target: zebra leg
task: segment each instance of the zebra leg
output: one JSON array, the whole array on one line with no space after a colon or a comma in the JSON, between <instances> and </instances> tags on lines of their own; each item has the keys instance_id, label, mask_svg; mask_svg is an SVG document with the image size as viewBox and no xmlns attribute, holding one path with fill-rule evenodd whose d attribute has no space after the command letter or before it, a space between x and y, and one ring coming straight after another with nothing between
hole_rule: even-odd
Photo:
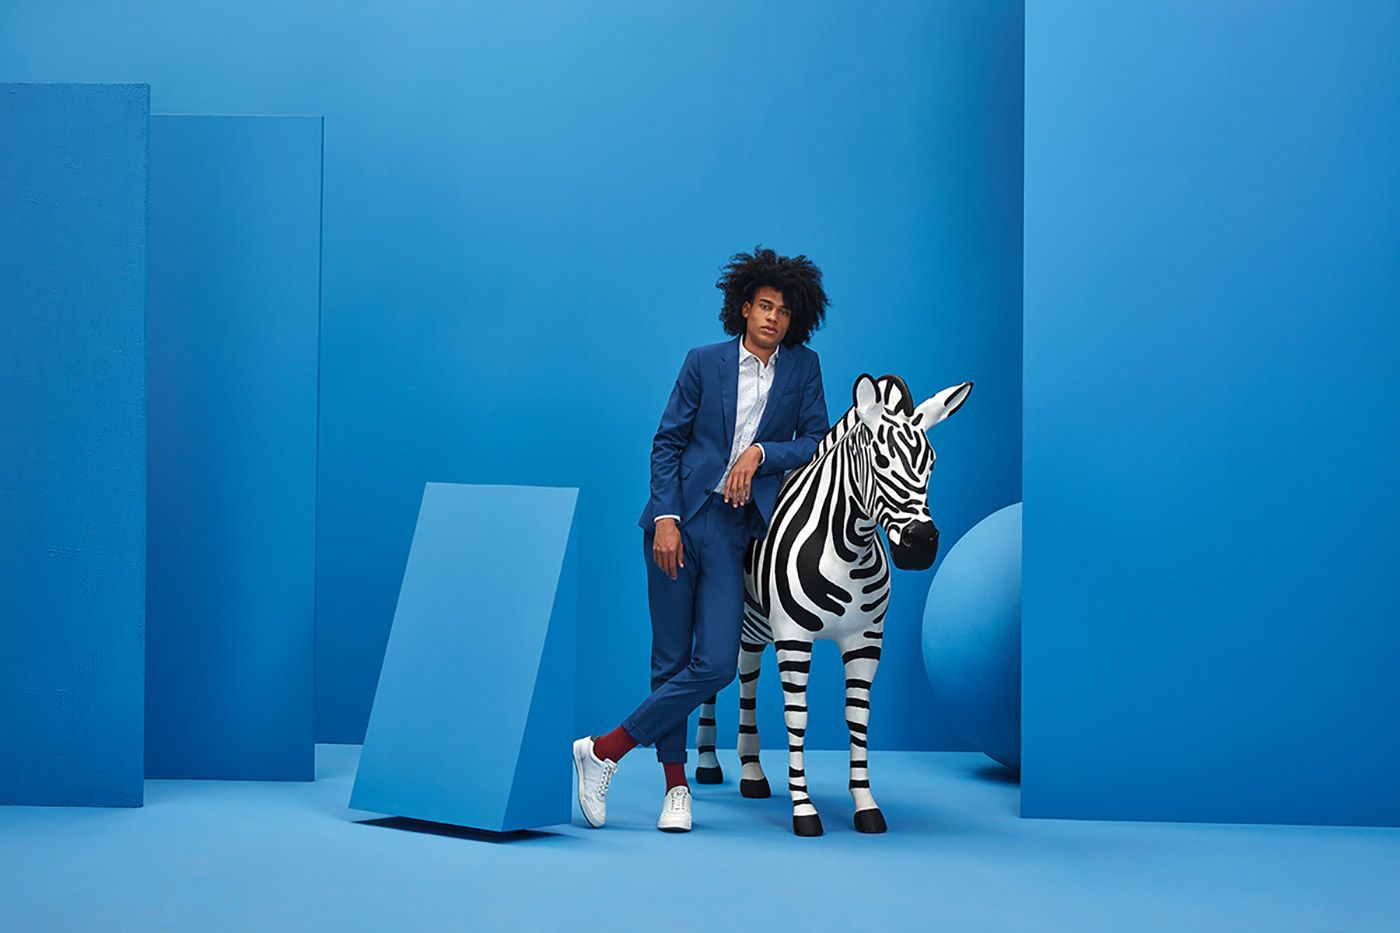
<instances>
[{"instance_id":1,"label":"zebra leg","mask_svg":"<svg viewBox=\"0 0 1400 933\"><path fill-rule=\"evenodd\" d=\"M870 709L870 691L880 655L880 641L867 633L841 646L846 683L846 719L850 735L850 777L849 786L854 804L854 828L863 833L884 833L887 828L885 820L871 793L868 769L868 745L867 738Z\"/></svg>"},{"instance_id":2,"label":"zebra leg","mask_svg":"<svg viewBox=\"0 0 1400 933\"><path fill-rule=\"evenodd\" d=\"M723 773L715 751L716 731L715 706L716 697L712 695L701 704L696 734L698 761L695 771L695 782L702 784L718 784L723 782Z\"/></svg>"},{"instance_id":3,"label":"zebra leg","mask_svg":"<svg viewBox=\"0 0 1400 933\"><path fill-rule=\"evenodd\" d=\"M741 764L740 793L747 798L767 798L772 794L761 765L759 755L759 742L756 721L756 695L764 645L759 643L742 642L737 675L740 684L739 717L737 748Z\"/></svg>"},{"instance_id":4,"label":"zebra leg","mask_svg":"<svg viewBox=\"0 0 1400 933\"><path fill-rule=\"evenodd\" d=\"M820 817L808 795L805 775L803 748L807 718L806 692L813 643L799 640L780 640L775 642L780 677L784 694L784 717L788 733L789 751L789 788L793 804L793 832L799 836L819 836L823 832Z\"/></svg>"}]
</instances>

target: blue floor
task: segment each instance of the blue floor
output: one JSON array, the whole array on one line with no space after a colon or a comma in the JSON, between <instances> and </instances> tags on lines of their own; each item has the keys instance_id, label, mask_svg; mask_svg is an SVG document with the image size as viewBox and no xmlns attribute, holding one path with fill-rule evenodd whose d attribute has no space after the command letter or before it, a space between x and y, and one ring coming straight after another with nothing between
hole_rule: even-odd
<instances>
[{"instance_id":1,"label":"blue floor","mask_svg":"<svg viewBox=\"0 0 1400 933\"><path fill-rule=\"evenodd\" d=\"M851 829L844 752L809 752L807 773L828 832L818 839L793 838L786 794L761 801L740 799L734 784L696 787L696 830L685 836L655 830L663 788L661 769L647 748L624 759L609 797L609 826L593 831L581 823L503 839L347 809L359 746L321 745L315 783L148 781L143 809L0 807L0 930L352 930L457 929L646 929L662 922L671 930L724 930L761 922L772 929L1109 930L1400 930L1400 829L1022 820L1018 816L1018 790L991 761L975 753L873 752L872 784L892 828L885 836L861 836ZM763 753L769 776L786 772L784 751ZM720 753L726 767L736 768L733 751Z\"/></svg>"}]
</instances>

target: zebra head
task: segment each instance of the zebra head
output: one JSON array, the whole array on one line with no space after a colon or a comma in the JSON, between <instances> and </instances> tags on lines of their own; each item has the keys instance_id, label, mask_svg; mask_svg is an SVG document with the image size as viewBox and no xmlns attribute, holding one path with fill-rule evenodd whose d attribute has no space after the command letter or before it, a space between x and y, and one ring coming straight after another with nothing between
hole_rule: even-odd
<instances>
[{"instance_id":1,"label":"zebra head","mask_svg":"<svg viewBox=\"0 0 1400 933\"><path fill-rule=\"evenodd\" d=\"M927 489L936 454L925 432L960 408L974 384L970 381L945 388L916 406L902 377L886 374L877 380L863 373L853 385L854 411L863 429L857 441L868 448L870 468L867 504L876 523L886 530L894 566L908 571L930 568L937 556L939 535L927 508Z\"/></svg>"}]
</instances>

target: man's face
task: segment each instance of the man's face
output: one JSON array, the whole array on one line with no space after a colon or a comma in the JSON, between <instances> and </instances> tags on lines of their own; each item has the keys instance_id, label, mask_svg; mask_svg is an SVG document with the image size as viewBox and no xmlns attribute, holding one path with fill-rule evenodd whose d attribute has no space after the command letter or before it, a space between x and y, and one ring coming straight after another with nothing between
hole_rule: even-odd
<instances>
[{"instance_id":1,"label":"man's face","mask_svg":"<svg viewBox=\"0 0 1400 933\"><path fill-rule=\"evenodd\" d=\"M784 339L790 324L790 312L784 304L782 292L769 286L761 286L756 290L752 300L743 305L741 311L746 319L747 335L749 344L773 350Z\"/></svg>"}]
</instances>

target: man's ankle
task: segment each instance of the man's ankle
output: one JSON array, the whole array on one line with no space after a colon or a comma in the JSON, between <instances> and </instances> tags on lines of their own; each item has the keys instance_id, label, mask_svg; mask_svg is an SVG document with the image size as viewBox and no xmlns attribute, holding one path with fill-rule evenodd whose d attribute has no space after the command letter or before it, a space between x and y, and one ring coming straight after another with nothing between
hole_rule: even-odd
<instances>
[{"instance_id":1,"label":"man's ankle","mask_svg":"<svg viewBox=\"0 0 1400 933\"><path fill-rule=\"evenodd\" d=\"M594 744L593 753L600 759L606 759L618 762L629 751L637 745L638 741L629 734L620 725L605 735L599 737Z\"/></svg>"}]
</instances>

